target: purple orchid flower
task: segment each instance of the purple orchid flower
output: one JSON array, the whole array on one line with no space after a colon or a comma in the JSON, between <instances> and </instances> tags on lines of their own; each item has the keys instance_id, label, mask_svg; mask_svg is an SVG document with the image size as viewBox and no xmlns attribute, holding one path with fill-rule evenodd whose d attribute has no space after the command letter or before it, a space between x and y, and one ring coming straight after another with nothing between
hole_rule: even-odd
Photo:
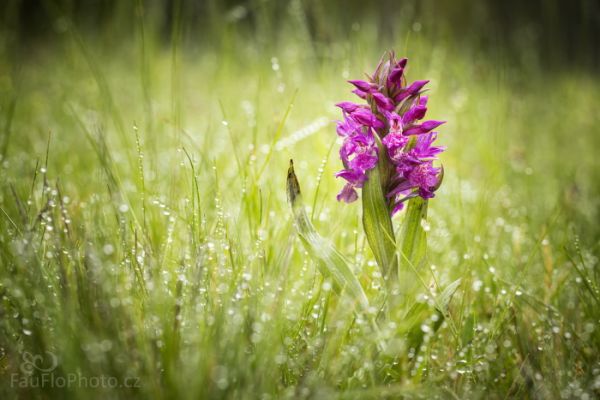
<instances>
[{"instance_id":1,"label":"purple orchid flower","mask_svg":"<svg viewBox=\"0 0 600 400\"><path fill-rule=\"evenodd\" d=\"M426 121L419 125L413 126L404 131L404 134L408 136L411 135L419 135L430 131L445 123L445 121L441 121L429 120L431 121Z\"/></svg>"},{"instance_id":2,"label":"purple orchid flower","mask_svg":"<svg viewBox=\"0 0 600 400\"><path fill-rule=\"evenodd\" d=\"M401 90L401 91L394 99L396 103L400 103L405 99L415 95L419 93L424 86L430 81L428 80L420 80L414 82L409 86Z\"/></svg>"},{"instance_id":3,"label":"purple orchid flower","mask_svg":"<svg viewBox=\"0 0 600 400\"><path fill-rule=\"evenodd\" d=\"M392 100L391 100L387 97L381 93L377 92L373 92L372 95L373 99L377 105L378 110L382 113L385 112L389 112L393 110L394 110L395 106Z\"/></svg>"},{"instance_id":4,"label":"purple orchid flower","mask_svg":"<svg viewBox=\"0 0 600 400\"><path fill-rule=\"evenodd\" d=\"M360 80L350 80L348 82L354 85L357 89L367 93L377 88L376 84Z\"/></svg>"},{"instance_id":5,"label":"purple orchid flower","mask_svg":"<svg viewBox=\"0 0 600 400\"><path fill-rule=\"evenodd\" d=\"M352 113L353 112L357 109L361 107L365 107L366 106L356 104L351 102L341 102L336 104L337 107L341 108L344 112L348 113Z\"/></svg>"},{"instance_id":6,"label":"purple orchid flower","mask_svg":"<svg viewBox=\"0 0 600 400\"><path fill-rule=\"evenodd\" d=\"M378 129L384 128L385 124L380 120L369 110L365 108L359 108L350 114L350 118L351 118L363 126Z\"/></svg>"},{"instance_id":7,"label":"purple orchid flower","mask_svg":"<svg viewBox=\"0 0 600 400\"><path fill-rule=\"evenodd\" d=\"M413 123L417 120L421 120L425 116L427 109L426 105L428 100L428 96L422 96L419 100L417 104L415 104L409 108L407 112L402 116L402 123L407 126Z\"/></svg>"},{"instance_id":8,"label":"purple orchid flower","mask_svg":"<svg viewBox=\"0 0 600 400\"><path fill-rule=\"evenodd\" d=\"M340 149L340 156L345 168L335 175L347 182L337 197L338 201L352 202L358 199L357 189L361 189L368 178L368 171L374 168L381 162L391 163L394 174L382 183L387 193L388 202L392 215L401 210L408 199L418 196L427 199L434 197L443 177L443 168L433 166L439 154L444 151L444 147L433 145L438 133L432 131L445 122L431 119L420 123L427 111L428 96L421 95L428 80L417 80L407 86L405 74L408 61L405 57L396 61L394 54L390 53L388 57L381 60L374 73L366 80L353 80L349 81L355 88L352 92L368 103L363 105L349 102L343 102L336 104L344 113L344 121L338 121L337 133L345 139ZM380 156L375 134L379 139L388 157Z\"/></svg>"}]
</instances>

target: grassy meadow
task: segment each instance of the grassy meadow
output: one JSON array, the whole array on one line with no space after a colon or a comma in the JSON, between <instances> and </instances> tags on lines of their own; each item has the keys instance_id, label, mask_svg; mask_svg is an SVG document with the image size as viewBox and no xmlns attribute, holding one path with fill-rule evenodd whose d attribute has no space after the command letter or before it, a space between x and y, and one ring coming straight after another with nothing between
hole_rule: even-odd
<instances>
[{"instance_id":1,"label":"grassy meadow","mask_svg":"<svg viewBox=\"0 0 600 400\"><path fill-rule=\"evenodd\" d=\"M266 21L255 33L235 27L242 10L235 8L208 29L210 40L176 20L167 30L138 15L130 19L131 34L121 35L109 25L92 32L64 17L56 18L54 36L17 44L6 31L1 35L0 84L0 398L221 398L225 399L512 398L597 398L600 394L600 224L600 112L600 78L583 67L548 67L525 39L518 50L498 46L488 51L426 32L434 21L405 21L384 37L369 18L353 23L340 35L334 24L327 39L317 39L292 1L286 25L274 35ZM430 118L449 121L438 129L446 178L428 207L428 267L404 272L411 293L392 319L379 318L376 330L348 295L336 293L298 240L286 194L286 171L293 158L307 210L317 229L347 257L375 309L382 307L382 278L362 231L360 201L346 206L334 198L344 183L333 175L341 167L334 121L342 116L333 103L353 99L347 79L361 79L389 48L409 58L408 79L430 79ZM432 297L460 278L444 318L435 311ZM393 220L398 228L404 216L401 212Z\"/></svg>"}]
</instances>

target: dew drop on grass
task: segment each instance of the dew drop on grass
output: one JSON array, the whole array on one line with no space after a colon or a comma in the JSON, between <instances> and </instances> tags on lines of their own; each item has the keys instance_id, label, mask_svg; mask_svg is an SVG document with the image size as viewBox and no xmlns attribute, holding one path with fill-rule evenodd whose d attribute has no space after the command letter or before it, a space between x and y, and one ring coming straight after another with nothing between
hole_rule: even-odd
<instances>
[{"instance_id":1,"label":"dew drop on grass","mask_svg":"<svg viewBox=\"0 0 600 400\"><path fill-rule=\"evenodd\" d=\"M271 60L272 67L273 71L279 71L280 68L277 57L272 57Z\"/></svg>"},{"instance_id":2,"label":"dew drop on grass","mask_svg":"<svg viewBox=\"0 0 600 400\"><path fill-rule=\"evenodd\" d=\"M112 255L114 252L114 248L111 244L107 244L103 246L103 251L105 255Z\"/></svg>"},{"instance_id":3,"label":"dew drop on grass","mask_svg":"<svg viewBox=\"0 0 600 400\"><path fill-rule=\"evenodd\" d=\"M275 362L276 364L281 365L285 364L287 360L287 356L284 354L277 354L279 355L275 356Z\"/></svg>"},{"instance_id":4,"label":"dew drop on grass","mask_svg":"<svg viewBox=\"0 0 600 400\"><path fill-rule=\"evenodd\" d=\"M229 386L228 373L228 369L224 366L218 366L214 369L213 374L213 380L216 384L219 389L224 390Z\"/></svg>"}]
</instances>

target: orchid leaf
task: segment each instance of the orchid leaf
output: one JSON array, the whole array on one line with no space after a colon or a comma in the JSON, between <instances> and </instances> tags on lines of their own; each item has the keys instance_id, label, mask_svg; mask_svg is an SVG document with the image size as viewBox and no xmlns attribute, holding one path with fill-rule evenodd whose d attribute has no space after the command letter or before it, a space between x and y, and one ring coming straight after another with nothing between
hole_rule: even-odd
<instances>
[{"instance_id":1,"label":"orchid leaf","mask_svg":"<svg viewBox=\"0 0 600 400\"><path fill-rule=\"evenodd\" d=\"M412 279L408 279L411 275L410 271L416 273L422 266L426 259L426 233L422 225L426 218L427 214L427 201L419 197L415 197L409 200L398 243L398 250L400 254L400 272L399 276L401 280L400 285L405 294L410 286Z\"/></svg>"},{"instance_id":2,"label":"orchid leaf","mask_svg":"<svg viewBox=\"0 0 600 400\"><path fill-rule=\"evenodd\" d=\"M387 180L391 164L387 161L385 151L382 147L380 141L376 138L378 143L380 156L380 161L377 166L367 173L368 178L362 189L363 214L362 218L363 226L367 240L377 262L383 274L386 277L391 273L394 278L397 271L397 265L396 248L393 228L390 211L382 185L383 181Z\"/></svg>"}]
</instances>

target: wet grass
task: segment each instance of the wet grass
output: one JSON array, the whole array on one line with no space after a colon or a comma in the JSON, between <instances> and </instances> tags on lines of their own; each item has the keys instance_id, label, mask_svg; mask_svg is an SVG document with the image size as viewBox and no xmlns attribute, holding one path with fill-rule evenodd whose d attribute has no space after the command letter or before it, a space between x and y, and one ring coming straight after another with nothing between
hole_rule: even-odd
<instances>
[{"instance_id":1,"label":"wet grass","mask_svg":"<svg viewBox=\"0 0 600 400\"><path fill-rule=\"evenodd\" d=\"M351 98L346 80L371 69L386 48L375 48L375 32L364 26L346 40L308 49L303 37L281 37L277 45L267 46L225 34L214 47L161 46L141 31L136 39L108 46L68 29L62 41L38 47L19 62L5 57L0 62L1 189L0 194L0 377L2 398L399 398L593 398L600 395L599 262L599 118L600 84L596 77L581 72L545 70L532 60L515 64L500 56L490 59L446 43L431 43L417 35L397 41L396 51L410 57L409 79L431 79L430 117L450 121L440 129L440 141L449 148L443 156L446 180L428 209L429 269L408 273L412 295L395 320L380 321L378 336L365 317L353 312L352 300L336 296L296 238L284 192L288 159L293 158L313 223L347 255L372 302L381 307L382 280L362 233L359 204L341 205L334 198L341 185L332 174L341 167L335 149L334 102ZM460 278L462 282L451 300L448 318L435 330L439 317L431 300L433 292ZM51 366L54 385L35 385ZM28 376L26 354L42 356ZM79 379L61 388L55 378L75 376ZM93 377L114 378L95 388Z\"/></svg>"}]
</instances>

